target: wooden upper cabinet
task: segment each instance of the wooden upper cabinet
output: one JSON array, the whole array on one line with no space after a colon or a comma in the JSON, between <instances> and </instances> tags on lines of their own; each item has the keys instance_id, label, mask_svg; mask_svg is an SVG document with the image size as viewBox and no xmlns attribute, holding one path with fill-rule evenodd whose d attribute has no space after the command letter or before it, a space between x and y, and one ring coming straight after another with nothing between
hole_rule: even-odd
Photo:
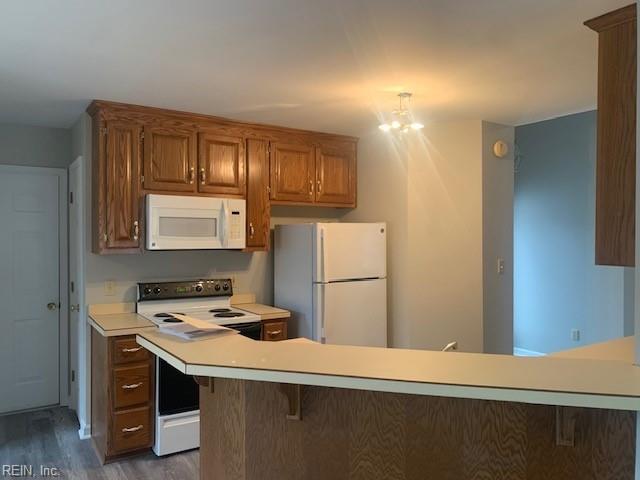
<instances>
[{"instance_id":1,"label":"wooden upper cabinet","mask_svg":"<svg viewBox=\"0 0 640 480\"><path fill-rule=\"evenodd\" d=\"M315 160L314 147L310 145L298 144L291 144L275 142L271 144L271 199L276 202L280 201L296 203L313 203L315 187Z\"/></svg>"},{"instance_id":2,"label":"wooden upper cabinet","mask_svg":"<svg viewBox=\"0 0 640 480\"><path fill-rule=\"evenodd\" d=\"M199 173L198 192L239 196L244 197L246 192L244 139L240 137L225 136L209 133L200 133L198 148L198 167Z\"/></svg>"},{"instance_id":3,"label":"wooden upper cabinet","mask_svg":"<svg viewBox=\"0 0 640 480\"><path fill-rule=\"evenodd\" d=\"M195 178L196 174L196 132L186 128L177 128L154 126L144 126L144 190L175 192L194 192L196 188Z\"/></svg>"},{"instance_id":4,"label":"wooden upper cabinet","mask_svg":"<svg viewBox=\"0 0 640 480\"><path fill-rule=\"evenodd\" d=\"M333 148L321 146L316 149L316 189L315 199L316 203L329 204L333 204L341 206L350 206L355 207L356 201L356 169L355 148L350 145L349 148Z\"/></svg>"},{"instance_id":5,"label":"wooden upper cabinet","mask_svg":"<svg viewBox=\"0 0 640 480\"><path fill-rule=\"evenodd\" d=\"M635 184L636 158L636 88L637 36L636 5L634 4L585 22L588 27L598 32L599 40L596 191L596 265L635 266Z\"/></svg>"},{"instance_id":6,"label":"wooden upper cabinet","mask_svg":"<svg viewBox=\"0 0 640 480\"><path fill-rule=\"evenodd\" d=\"M247 139L247 225L246 238L247 248L253 250L267 250L269 245L270 227L269 182L269 164L268 141L253 139Z\"/></svg>"},{"instance_id":7,"label":"wooden upper cabinet","mask_svg":"<svg viewBox=\"0 0 640 480\"><path fill-rule=\"evenodd\" d=\"M104 165L98 165L104 169L104 194L100 200L104 212L102 229L105 230L97 250L139 248L140 244L139 192L138 185L140 162L140 143L141 129L138 125L118 122L106 122L106 127L101 130L105 136L104 149Z\"/></svg>"}]
</instances>

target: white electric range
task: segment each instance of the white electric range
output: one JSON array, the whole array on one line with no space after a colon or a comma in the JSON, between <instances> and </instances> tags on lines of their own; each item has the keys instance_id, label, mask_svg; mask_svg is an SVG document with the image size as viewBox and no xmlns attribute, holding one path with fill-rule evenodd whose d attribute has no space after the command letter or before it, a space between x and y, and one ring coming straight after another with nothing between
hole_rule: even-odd
<instances>
[{"instance_id":1,"label":"white electric range","mask_svg":"<svg viewBox=\"0 0 640 480\"><path fill-rule=\"evenodd\" d=\"M222 325L237 330L240 334L256 340L261 339L261 323L258 315L232 307L230 301L232 294L232 283L230 279L207 279L190 281L170 282L138 283L138 292L137 313L163 328L169 328L182 322L171 314L181 314ZM153 450L156 455L160 456L199 447L199 389L192 376L186 375L177 370L161 359L156 358L155 439Z\"/></svg>"}]
</instances>

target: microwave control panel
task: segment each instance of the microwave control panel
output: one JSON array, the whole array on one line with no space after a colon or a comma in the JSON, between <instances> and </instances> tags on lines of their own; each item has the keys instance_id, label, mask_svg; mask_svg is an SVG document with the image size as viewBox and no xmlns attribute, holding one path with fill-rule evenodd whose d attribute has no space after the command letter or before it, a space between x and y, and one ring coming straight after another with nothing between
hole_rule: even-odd
<instances>
[{"instance_id":1,"label":"microwave control panel","mask_svg":"<svg viewBox=\"0 0 640 480\"><path fill-rule=\"evenodd\" d=\"M242 235L244 227L244 219L240 212L241 211L232 211L230 217L229 240L236 240L242 238Z\"/></svg>"}]
</instances>

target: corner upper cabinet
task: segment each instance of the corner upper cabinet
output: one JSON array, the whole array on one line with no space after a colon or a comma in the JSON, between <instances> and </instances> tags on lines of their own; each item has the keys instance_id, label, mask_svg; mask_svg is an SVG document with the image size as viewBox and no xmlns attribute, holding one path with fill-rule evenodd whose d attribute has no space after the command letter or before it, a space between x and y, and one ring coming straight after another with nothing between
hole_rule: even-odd
<instances>
[{"instance_id":1,"label":"corner upper cabinet","mask_svg":"<svg viewBox=\"0 0 640 480\"><path fill-rule=\"evenodd\" d=\"M247 220L246 241L247 251L268 250L270 237L270 216L269 193L269 164L268 141L257 139L247 139L247 146Z\"/></svg>"},{"instance_id":2,"label":"corner upper cabinet","mask_svg":"<svg viewBox=\"0 0 640 480\"><path fill-rule=\"evenodd\" d=\"M245 172L245 165L246 161L244 147L244 139L240 137L227 136L204 132L199 134L198 151L198 167L199 173L198 192L243 197L246 191Z\"/></svg>"},{"instance_id":3,"label":"corner upper cabinet","mask_svg":"<svg viewBox=\"0 0 640 480\"><path fill-rule=\"evenodd\" d=\"M312 145L272 142L270 148L271 176L270 174L271 196L272 203L313 203L315 187L315 149Z\"/></svg>"},{"instance_id":4,"label":"corner upper cabinet","mask_svg":"<svg viewBox=\"0 0 640 480\"><path fill-rule=\"evenodd\" d=\"M596 265L635 266L635 196L636 140L637 34L636 5L634 4L585 22L588 27L598 32L599 53L598 68L598 100L596 190Z\"/></svg>"},{"instance_id":5,"label":"corner upper cabinet","mask_svg":"<svg viewBox=\"0 0 640 480\"><path fill-rule=\"evenodd\" d=\"M355 143L346 147L332 147L320 145L316 150L316 177L315 202L320 204L347 207L356 207L356 160Z\"/></svg>"},{"instance_id":6,"label":"corner upper cabinet","mask_svg":"<svg viewBox=\"0 0 640 480\"><path fill-rule=\"evenodd\" d=\"M144 127L144 189L151 191L174 192L196 192L195 182L196 172L196 132L187 128L169 127L148 125Z\"/></svg>"},{"instance_id":7,"label":"corner upper cabinet","mask_svg":"<svg viewBox=\"0 0 640 480\"><path fill-rule=\"evenodd\" d=\"M93 120L93 203L94 207L93 224L93 253L119 253L140 252L140 219L139 192L141 127L134 123L115 120L104 121L98 114Z\"/></svg>"}]
</instances>

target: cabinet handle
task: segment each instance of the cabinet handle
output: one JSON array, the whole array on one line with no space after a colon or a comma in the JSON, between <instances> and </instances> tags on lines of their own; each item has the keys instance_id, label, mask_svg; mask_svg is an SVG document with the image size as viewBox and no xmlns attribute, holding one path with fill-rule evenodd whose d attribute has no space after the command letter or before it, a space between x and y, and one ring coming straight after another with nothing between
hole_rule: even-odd
<instances>
[{"instance_id":1,"label":"cabinet handle","mask_svg":"<svg viewBox=\"0 0 640 480\"><path fill-rule=\"evenodd\" d=\"M139 223L136 219L133 224L133 240L136 241L138 240L139 236Z\"/></svg>"},{"instance_id":2,"label":"cabinet handle","mask_svg":"<svg viewBox=\"0 0 640 480\"><path fill-rule=\"evenodd\" d=\"M195 171L194 167L190 167L189 174L189 183L192 184L194 183L195 175Z\"/></svg>"},{"instance_id":3,"label":"cabinet handle","mask_svg":"<svg viewBox=\"0 0 640 480\"><path fill-rule=\"evenodd\" d=\"M128 384L122 385L122 387L121 388L126 390L139 388L139 387L143 385L143 382L139 382L139 383L132 384Z\"/></svg>"},{"instance_id":4,"label":"cabinet handle","mask_svg":"<svg viewBox=\"0 0 640 480\"><path fill-rule=\"evenodd\" d=\"M135 427L128 427L122 428L122 432L125 433L135 432L143 429L143 425L139 425Z\"/></svg>"},{"instance_id":5,"label":"cabinet handle","mask_svg":"<svg viewBox=\"0 0 640 480\"><path fill-rule=\"evenodd\" d=\"M309 194L312 195L314 190L313 181L311 180L309 180Z\"/></svg>"},{"instance_id":6,"label":"cabinet handle","mask_svg":"<svg viewBox=\"0 0 640 480\"><path fill-rule=\"evenodd\" d=\"M254 237L255 229L252 223L250 221L249 226L249 234L252 239Z\"/></svg>"},{"instance_id":7,"label":"cabinet handle","mask_svg":"<svg viewBox=\"0 0 640 480\"><path fill-rule=\"evenodd\" d=\"M269 336L274 337L278 335L282 334L283 330L281 329L279 330L271 331L267 332Z\"/></svg>"},{"instance_id":8,"label":"cabinet handle","mask_svg":"<svg viewBox=\"0 0 640 480\"><path fill-rule=\"evenodd\" d=\"M320 180L317 180L317 192L320 193L321 193L321 185L322 185Z\"/></svg>"},{"instance_id":9,"label":"cabinet handle","mask_svg":"<svg viewBox=\"0 0 640 480\"><path fill-rule=\"evenodd\" d=\"M205 169L203 166L200 170L200 178L201 184L203 184L204 185L206 180L205 173Z\"/></svg>"},{"instance_id":10,"label":"cabinet handle","mask_svg":"<svg viewBox=\"0 0 640 480\"><path fill-rule=\"evenodd\" d=\"M139 351L144 347L136 347L134 348L123 348L120 350L124 353L134 353Z\"/></svg>"}]
</instances>

